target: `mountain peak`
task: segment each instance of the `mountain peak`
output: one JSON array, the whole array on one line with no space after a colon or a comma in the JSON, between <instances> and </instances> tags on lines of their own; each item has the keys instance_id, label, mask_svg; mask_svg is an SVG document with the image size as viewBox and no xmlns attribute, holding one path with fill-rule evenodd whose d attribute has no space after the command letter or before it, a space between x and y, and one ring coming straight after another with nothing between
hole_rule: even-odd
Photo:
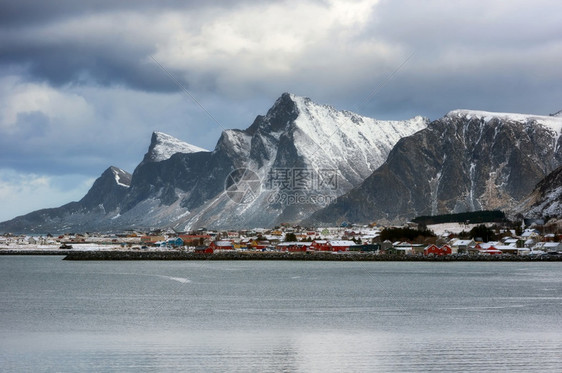
<instances>
[{"instance_id":1,"label":"mountain peak","mask_svg":"<svg viewBox=\"0 0 562 373\"><path fill-rule=\"evenodd\" d=\"M156 131L152 135L151 142L149 149L144 158L144 161L154 162L158 162L166 160L176 153L185 153L208 152L207 150L182 141L170 135Z\"/></svg>"},{"instance_id":2,"label":"mountain peak","mask_svg":"<svg viewBox=\"0 0 562 373\"><path fill-rule=\"evenodd\" d=\"M251 135L255 134L258 129L264 130L268 132L278 132L283 130L298 117L299 111L295 99L298 96L285 92L279 97L268 111L266 115L258 115L250 127L247 128L246 132Z\"/></svg>"},{"instance_id":3,"label":"mountain peak","mask_svg":"<svg viewBox=\"0 0 562 373\"><path fill-rule=\"evenodd\" d=\"M131 174L121 169L114 166L111 166L104 171L98 179L94 183L86 195L79 202L83 207L90 208L96 208L96 206L101 206L102 210L106 212L114 210L118 205L121 199L127 192L130 186L132 178Z\"/></svg>"},{"instance_id":4,"label":"mountain peak","mask_svg":"<svg viewBox=\"0 0 562 373\"><path fill-rule=\"evenodd\" d=\"M131 180L132 175L129 173L117 167L113 166L111 166L103 173L105 174L110 172L113 176L117 185L128 188L130 186Z\"/></svg>"},{"instance_id":5,"label":"mountain peak","mask_svg":"<svg viewBox=\"0 0 562 373\"><path fill-rule=\"evenodd\" d=\"M285 92L278 98L274 104L268 111L265 117L271 125L271 129L274 131L280 130L286 127L286 125L297 118L299 114L295 95Z\"/></svg>"}]
</instances>

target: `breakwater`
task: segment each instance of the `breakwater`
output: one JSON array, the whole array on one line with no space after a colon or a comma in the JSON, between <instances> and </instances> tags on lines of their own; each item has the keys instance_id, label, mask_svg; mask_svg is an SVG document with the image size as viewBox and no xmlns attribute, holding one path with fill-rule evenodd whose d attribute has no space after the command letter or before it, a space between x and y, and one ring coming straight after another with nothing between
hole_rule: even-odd
<instances>
[{"instance_id":1,"label":"breakwater","mask_svg":"<svg viewBox=\"0 0 562 373\"><path fill-rule=\"evenodd\" d=\"M132 251L79 251L69 252L63 260L284 260L307 261L427 261L436 262L473 261L508 261L512 262L533 261L562 261L562 255L521 256L507 255L458 255L436 256L423 256L362 253L347 253L315 252L306 253L300 252L259 252L225 251L217 252L210 254L193 252L171 251Z\"/></svg>"},{"instance_id":2,"label":"breakwater","mask_svg":"<svg viewBox=\"0 0 562 373\"><path fill-rule=\"evenodd\" d=\"M63 249L55 250L44 250L40 249L34 250L24 250L4 249L0 249L0 255L46 255L61 256L65 256L72 252L69 250L61 250Z\"/></svg>"}]
</instances>

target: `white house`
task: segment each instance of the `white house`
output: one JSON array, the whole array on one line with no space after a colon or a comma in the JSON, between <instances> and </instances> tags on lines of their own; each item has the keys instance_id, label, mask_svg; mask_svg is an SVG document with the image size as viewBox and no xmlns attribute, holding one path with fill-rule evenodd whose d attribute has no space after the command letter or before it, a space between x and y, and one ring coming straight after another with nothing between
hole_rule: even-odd
<instances>
[{"instance_id":1,"label":"white house","mask_svg":"<svg viewBox=\"0 0 562 373\"><path fill-rule=\"evenodd\" d=\"M452 250L452 253L467 253L469 249L473 248L477 245L473 239L469 240L466 240L456 239L448 243Z\"/></svg>"},{"instance_id":2,"label":"white house","mask_svg":"<svg viewBox=\"0 0 562 373\"><path fill-rule=\"evenodd\" d=\"M559 242L537 242L531 249L531 254L543 254L547 252L555 252L562 251L562 244L561 246Z\"/></svg>"}]
</instances>

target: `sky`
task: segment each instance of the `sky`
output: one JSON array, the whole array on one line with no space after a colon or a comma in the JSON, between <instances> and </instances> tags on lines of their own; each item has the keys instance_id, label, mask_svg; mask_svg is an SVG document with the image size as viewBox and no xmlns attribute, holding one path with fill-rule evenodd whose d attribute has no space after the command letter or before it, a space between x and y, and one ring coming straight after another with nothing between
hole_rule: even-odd
<instances>
[{"instance_id":1,"label":"sky","mask_svg":"<svg viewBox=\"0 0 562 373\"><path fill-rule=\"evenodd\" d=\"M0 222L41 208L56 207L82 198L102 171L113 165L132 173L148 149L152 131L162 131L192 144L212 150L224 128L247 128L257 115L264 114L284 91L308 97L314 101L379 119L407 119L418 114L435 120L456 108L546 115L562 110L562 3L557 0L480 0L383 0L185 1L41 0L0 0Z\"/></svg>"}]
</instances>

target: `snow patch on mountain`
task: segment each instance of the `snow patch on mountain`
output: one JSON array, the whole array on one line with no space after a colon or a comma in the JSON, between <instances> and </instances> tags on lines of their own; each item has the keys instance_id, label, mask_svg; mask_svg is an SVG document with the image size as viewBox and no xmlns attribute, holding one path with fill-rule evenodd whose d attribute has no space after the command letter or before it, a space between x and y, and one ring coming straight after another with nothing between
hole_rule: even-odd
<instances>
[{"instance_id":1,"label":"snow patch on mountain","mask_svg":"<svg viewBox=\"0 0 562 373\"><path fill-rule=\"evenodd\" d=\"M562 216L562 186L559 186L550 192L546 197L544 202L536 208L539 212L542 209L544 216Z\"/></svg>"},{"instance_id":2,"label":"snow patch on mountain","mask_svg":"<svg viewBox=\"0 0 562 373\"><path fill-rule=\"evenodd\" d=\"M130 187L131 177L132 176L125 171L116 167L112 166L111 169L113 173L117 185L128 188Z\"/></svg>"},{"instance_id":3,"label":"snow patch on mountain","mask_svg":"<svg viewBox=\"0 0 562 373\"><path fill-rule=\"evenodd\" d=\"M515 210L529 217L542 217L551 216L562 217L562 186L557 186L539 199L538 197L532 196ZM529 201L535 200L536 204L530 208L528 207ZM528 206L525 206L526 202Z\"/></svg>"},{"instance_id":4,"label":"snow patch on mountain","mask_svg":"<svg viewBox=\"0 0 562 373\"><path fill-rule=\"evenodd\" d=\"M148 156L151 161L158 162L166 160L177 153L186 153L209 152L209 150L184 142L170 135L160 132L154 132L152 141Z\"/></svg>"},{"instance_id":5,"label":"snow patch on mountain","mask_svg":"<svg viewBox=\"0 0 562 373\"><path fill-rule=\"evenodd\" d=\"M244 157L248 157L249 156L251 140L251 136L247 134L243 131L230 129L222 132L221 138L219 141L220 147L227 148L227 150L231 151ZM219 149L215 149L216 152Z\"/></svg>"},{"instance_id":6,"label":"snow patch on mountain","mask_svg":"<svg viewBox=\"0 0 562 373\"><path fill-rule=\"evenodd\" d=\"M521 214L527 217L538 218L543 218L548 216L553 217L562 217L562 166L552 172L539 182L531 194L521 203L510 212L512 216L519 214Z\"/></svg>"},{"instance_id":7,"label":"snow patch on mountain","mask_svg":"<svg viewBox=\"0 0 562 373\"><path fill-rule=\"evenodd\" d=\"M313 169L336 169L341 170L345 177L354 184L361 181L382 164L395 144L401 139L427 127L429 120L420 116L404 121L384 121L366 117L347 111L338 110L328 105L320 105L315 103L308 98L291 95L291 99L295 102L300 113L294 123L296 128L294 138L296 150L307 160Z\"/></svg>"},{"instance_id":8,"label":"snow patch on mountain","mask_svg":"<svg viewBox=\"0 0 562 373\"><path fill-rule=\"evenodd\" d=\"M469 119L477 118L487 123L493 119L522 123L537 123L549 129L555 133L557 138L562 134L562 116L559 116L560 112L550 116L546 116L527 114L507 113L489 112L485 111L469 110L459 109L461 110L454 110L449 112L446 116L451 118L458 117Z\"/></svg>"}]
</instances>

